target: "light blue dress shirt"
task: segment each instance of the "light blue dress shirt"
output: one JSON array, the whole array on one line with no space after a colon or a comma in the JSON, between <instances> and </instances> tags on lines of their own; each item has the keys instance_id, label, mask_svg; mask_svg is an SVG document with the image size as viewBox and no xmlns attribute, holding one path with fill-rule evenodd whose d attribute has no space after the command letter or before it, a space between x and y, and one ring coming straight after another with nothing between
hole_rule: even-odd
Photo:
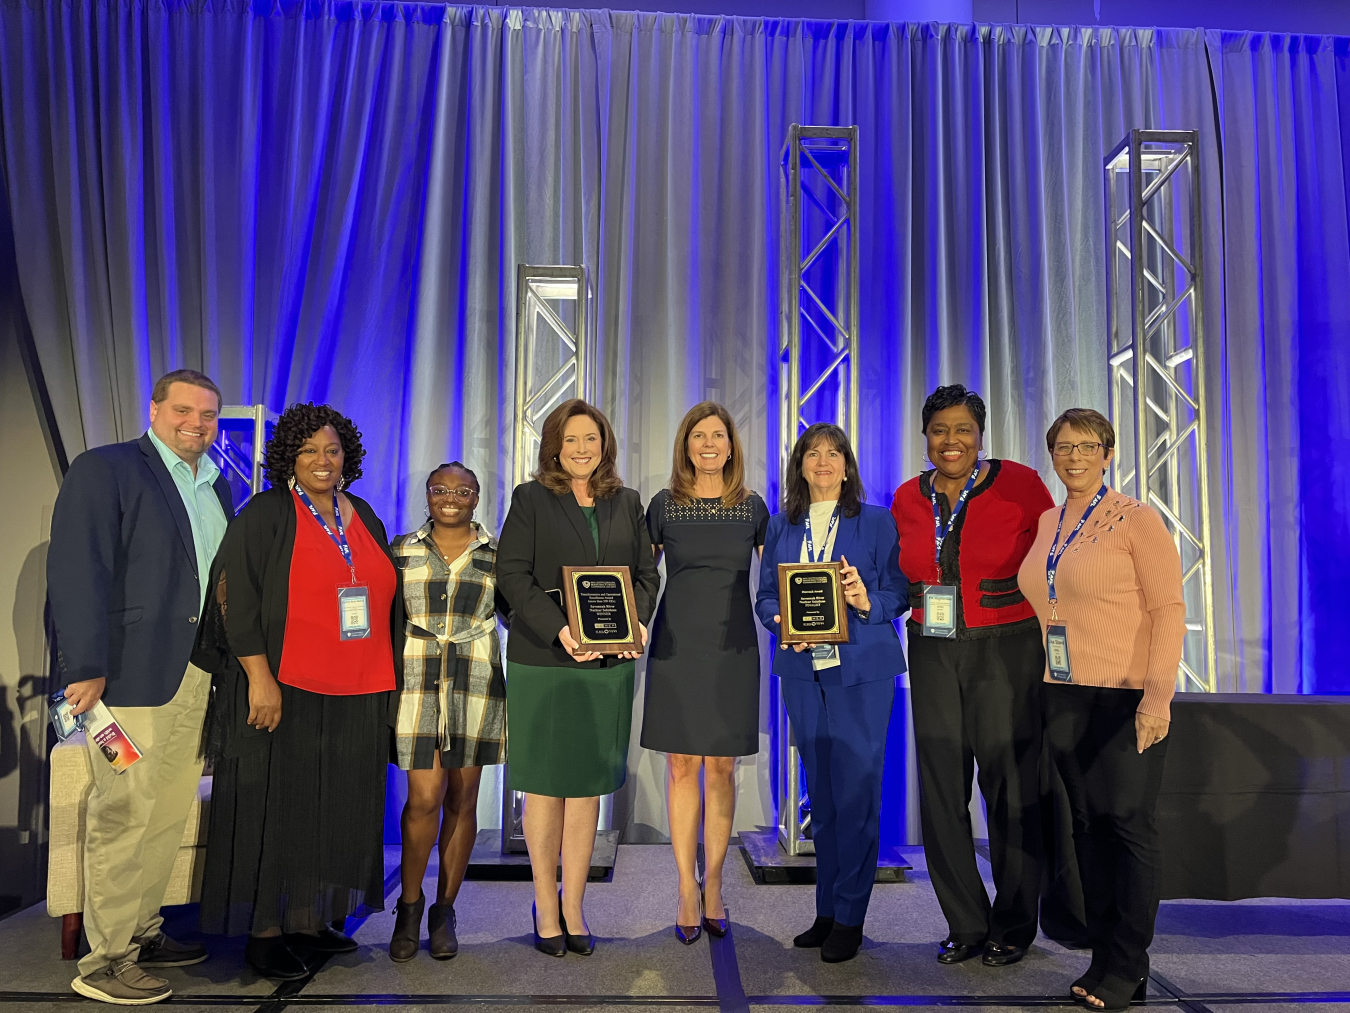
<instances>
[{"instance_id":1,"label":"light blue dress shirt","mask_svg":"<svg viewBox=\"0 0 1350 1013\"><path fill-rule=\"evenodd\" d=\"M179 492L190 522L204 606L210 578L210 568L228 525L228 518L212 487L221 470L206 453L199 459L195 477L190 465L159 439L151 429L146 431L158 451Z\"/></svg>"}]
</instances>

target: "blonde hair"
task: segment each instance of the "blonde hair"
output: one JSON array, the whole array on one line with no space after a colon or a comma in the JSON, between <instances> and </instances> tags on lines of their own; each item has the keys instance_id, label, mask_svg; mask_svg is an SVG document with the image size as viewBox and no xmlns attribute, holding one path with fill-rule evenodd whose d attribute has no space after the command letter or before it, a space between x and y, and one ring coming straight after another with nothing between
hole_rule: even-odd
<instances>
[{"instance_id":1,"label":"blonde hair","mask_svg":"<svg viewBox=\"0 0 1350 1013\"><path fill-rule=\"evenodd\" d=\"M706 401L693 406L685 415L678 429L674 444L671 476L667 486L674 500L683 505L693 504L696 475L688 450L689 436L696 425L708 418L716 416L726 429L731 452L722 469L723 490L721 501L726 506L734 506L742 502L749 494L744 484L744 465L742 448L735 425L726 409L716 402Z\"/></svg>"}]
</instances>

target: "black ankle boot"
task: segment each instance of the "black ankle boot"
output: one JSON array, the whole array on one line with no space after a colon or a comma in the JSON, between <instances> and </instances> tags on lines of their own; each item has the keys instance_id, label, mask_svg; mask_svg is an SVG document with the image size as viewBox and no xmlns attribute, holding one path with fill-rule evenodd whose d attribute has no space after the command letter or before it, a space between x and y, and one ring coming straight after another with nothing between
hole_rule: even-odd
<instances>
[{"instance_id":1,"label":"black ankle boot","mask_svg":"<svg viewBox=\"0 0 1350 1013\"><path fill-rule=\"evenodd\" d=\"M863 939L863 925L848 926L835 922L829 935L821 945L821 959L825 962L842 962L852 959L857 953Z\"/></svg>"},{"instance_id":2,"label":"black ankle boot","mask_svg":"<svg viewBox=\"0 0 1350 1013\"><path fill-rule=\"evenodd\" d=\"M425 897L420 892L417 901L411 904L406 904L400 900L396 902L396 921L389 945L390 958L397 962L403 962L413 959L420 948L420 929Z\"/></svg>"},{"instance_id":3,"label":"black ankle boot","mask_svg":"<svg viewBox=\"0 0 1350 1013\"><path fill-rule=\"evenodd\" d=\"M806 931L796 936L793 941L794 947L803 948L813 948L820 947L828 937L835 924L833 919L821 916L817 916L812 926Z\"/></svg>"},{"instance_id":4,"label":"black ankle boot","mask_svg":"<svg viewBox=\"0 0 1350 1013\"><path fill-rule=\"evenodd\" d=\"M430 938L429 943L429 950L432 957L439 960L452 959L458 952L458 942L456 932L457 921L453 905L445 905L433 904L428 909L427 925Z\"/></svg>"}]
</instances>

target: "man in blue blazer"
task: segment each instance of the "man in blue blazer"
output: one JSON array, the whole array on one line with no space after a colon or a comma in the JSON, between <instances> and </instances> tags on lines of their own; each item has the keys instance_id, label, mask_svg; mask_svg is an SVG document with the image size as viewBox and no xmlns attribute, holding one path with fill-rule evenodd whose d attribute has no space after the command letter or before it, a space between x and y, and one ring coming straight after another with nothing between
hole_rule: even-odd
<instances>
[{"instance_id":1,"label":"man in blue blazer","mask_svg":"<svg viewBox=\"0 0 1350 1013\"><path fill-rule=\"evenodd\" d=\"M159 911L201 775L199 744L210 685L210 676L190 663L212 561L233 512L230 486L206 453L216 437L221 398L217 385L200 372L179 369L160 378L152 393L149 430L137 440L90 449L72 461L55 504L47 566L48 594L56 635L58 676L75 713L83 714L102 701L143 756L119 775L95 742L88 741L93 779L86 820L84 925L92 952L81 960L72 988L89 998L121 1005L153 1003L171 995L168 982L145 969L192 964L207 958L204 948L177 943L164 935Z\"/></svg>"},{"instance_id":2,"label":"man in blue blazer","mask_svg":"<svg viewBox=\"0 0 1350 1013\"><path fill-rule=\"evenodd\" d=\"M796 443L787 471L785 509L770 520L762 556L756 610L762 624L777 636L781 619L777 564L835 560L844 563L841 576L848 609L849 642L832 646L779 645L772 662L805 769L817 865L816 918L811 928L794 938L794 946L821 949L821 959L829 963L851 959L858 950L877 865L882 778L887 733L894 697L894 677L905 672L905 659L893 621L908 608L907 586L899 568L897 527L888 510L866 504L855 458L844 431L824 423L810 426Z\"/></svg>"}]
</instances>

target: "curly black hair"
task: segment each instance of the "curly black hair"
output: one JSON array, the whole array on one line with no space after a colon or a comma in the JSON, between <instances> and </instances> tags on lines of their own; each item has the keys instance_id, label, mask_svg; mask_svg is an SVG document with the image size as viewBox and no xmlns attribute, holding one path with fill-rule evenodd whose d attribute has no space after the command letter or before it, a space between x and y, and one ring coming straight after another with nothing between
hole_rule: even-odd
<instances>
[{"instance_id":1,"label":"curly black hair","mask_svg":"<svg viewBox=\"0 0 1350 1013\"><path fill-rule=\"evenodd\" d=\"M922 409L922 430L925 434L932 418L937 412L962 405L967 407L974 419L981 434L985 432L986 412L985 403L977 393L960 384L954 384L947 386L939 386L926 400Z\"/></svg>"},{"instance_id":2,"label":"curly black hair","mask_svg":"<svg viewBox=\"0 0 1350 1013\"><path fill-rule=\"evenodd\" d=\"M329 405L297 402L286 408L277 421L265 449L265 467L267 479L273 487L286 486L294 475L295 463L300 449L304 442L325 426L331 426L338 435L344 454L342 477L346 487L363 475L362 464L365 453L359 432L352 421Z\"/></svg>"}]
</instances>

